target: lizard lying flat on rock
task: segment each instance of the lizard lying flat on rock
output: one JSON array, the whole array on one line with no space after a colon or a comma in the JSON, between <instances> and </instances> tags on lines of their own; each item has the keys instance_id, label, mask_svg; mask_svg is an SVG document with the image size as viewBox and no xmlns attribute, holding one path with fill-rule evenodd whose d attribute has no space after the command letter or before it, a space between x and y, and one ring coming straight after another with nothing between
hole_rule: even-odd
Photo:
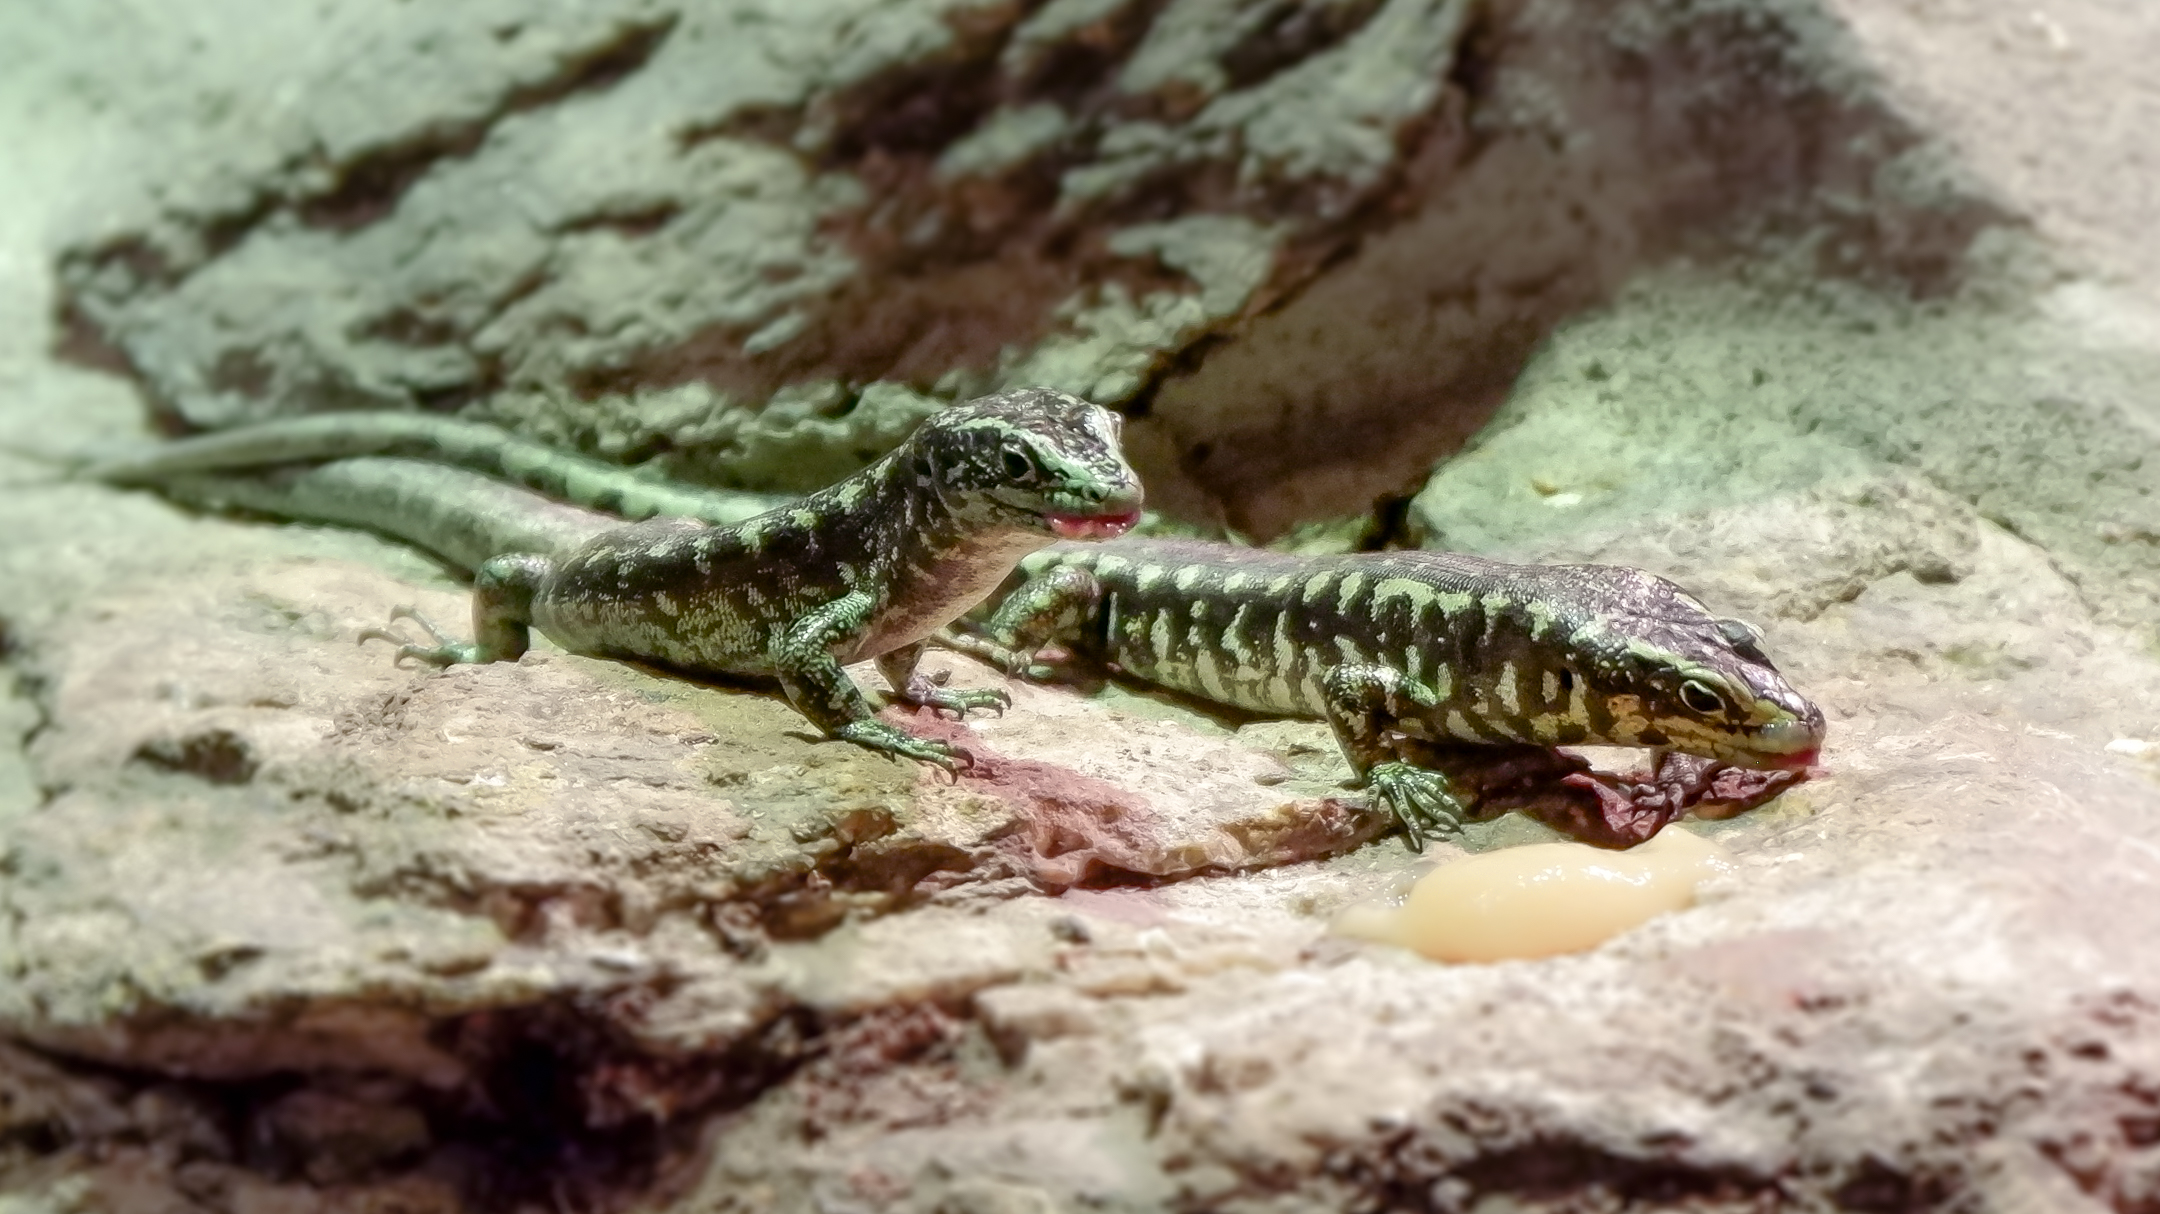
<instances>
[{"instance_id":1,"label":"lizard lying flat on rock","mask_svg":"<svg viewBox=\"0 0 2160 1214\"><path fill-rule=\"evenodd\" d=\"M1578 753L1553 747L1522 744L1427 743L1405 737L1396 740L1397 756L1417 767L1444 773L1474 820L1489 820L1508 812L1522 813L1584 844L1625 849L1654 837L1669 823L1691 813L1710 818L1728 818L1769 801L1806 776L1805 770L1742 768L1668 749L1655 750L1648 770L1623 772L1602 771Z\"/></svg>"},{"instance_id":2,"label":"lizard lying flat on rock","mask_svg":"<svg viewBox=\"0 0 2160 1214\"><path fill-rule=\"evenodd\" d=\"M693 675L774 677L794 706L830 736L954 769L965 756L877 719L842 665L870 658L908 701L958 712L1008 703L1003 692L944 690L914 670L924 639L993 592L1022 556L1060 538L1108 538L1137 521L1142 490L1119 448L1119 417L1063 392L1026 388L943 409L871 467L818 493L743 520L740 497L663 485L596 461L548 450L485 427L419 416L360 413L309 418L189 439L89 467L84 475L117 483L164 486L193 501L218 500L276 514L369 526L474 569L474 642L453 643L407 608L396 613L428 629L436 643L422 646L378 629L374 636L401 642L400 655L440 665L516 659L535 627L573 653L662 664ZM689 515L605 526L594 516L467 473L406 459L346 457L378 452L421 453L480 468L592 506L628 513ZM277 476L233 477L239 470L330 458L340 462Z\"/></svg>"},{"instance_id":3,"label":"lizard lying flat on rock","mask_svg":"<svg viewBox=\"0 0 2160 1214\"><path fill-rule=\"evenodd\" d=\"M1452 832L1465 816L1467 788L1411 758L1420 747L1602 745L1658 747L1750 769L1801 771L1816 761L1825 731L1822 713L1778 675L1750 624L1716 617L1671 581L1624 567L1510 565L1457 554L1411 551L1303 557L1199 541L1128 539L1107 545L1054 545L1020 563L1026 580L1006 598L980 634L950 634L944 642L1024 674L1047 644L1111 664L1133 678L1251 712L1325 719L1358 777L1399 819L1413 848L1422 848L1424 827Z\"/></svg>"}]
</instances>

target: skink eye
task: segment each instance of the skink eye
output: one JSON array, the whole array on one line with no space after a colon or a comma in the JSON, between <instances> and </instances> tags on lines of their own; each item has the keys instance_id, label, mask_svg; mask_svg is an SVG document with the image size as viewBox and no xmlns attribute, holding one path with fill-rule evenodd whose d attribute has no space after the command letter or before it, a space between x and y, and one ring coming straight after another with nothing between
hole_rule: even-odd
<instances>
[{"instance_id":1,"label":"skink eye","mask_svg":"<svg viewBox=\"0 0 2160 1214\"><path fill-rule=\"evenodd\" d=\"M1772 665L1760 647L1765 635L1759 629L1743 620L1730 618L1722 618L1715 621L1720 636L1742 657L1766 666Z\"/></svg>"},{"instance_id":2,"label":"skink eye","mask_svg":"<svg viewBox=\"0 0 2160 1214\"><path fill-rule=\"evenodd\" d=\"M1680 687L1680 700L1691 710L1706 715L1721 713L1725 707L1724 699L1715 691L1700 681L1688 680Z\"/></svg>"},{"instance_id":3,"label":"skink eye","mask_svg":"<svg viewBox=\"0 0 2160 1214\"><path fill-rule=\"evenodd\" d=\"M1035 461L1029 453L1019 448L1007 446L1002 452L1002 458L1006 474L1015 481L1024 481L1032 478L1037 472Z\"/></svg>"}]
</instances>

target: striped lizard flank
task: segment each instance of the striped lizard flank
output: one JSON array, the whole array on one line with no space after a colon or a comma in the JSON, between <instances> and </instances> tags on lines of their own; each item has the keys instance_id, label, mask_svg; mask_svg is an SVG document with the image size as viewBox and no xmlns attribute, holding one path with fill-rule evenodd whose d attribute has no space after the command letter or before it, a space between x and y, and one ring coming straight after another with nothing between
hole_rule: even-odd
<instances>
[{"instance_id":1,"label":"striped lizard flank","mask_svg":"<svg viewBox=\"0 0 2160 1214\"><path fill-rule=\"evenodd\" d=\"M1510 565L1457 554L1412 551L1304 557L1196 541L1128 539L1104 545L1054 545L1021 562L1025 581L1007 597L981 635L955 638L956 645L1022 672L1042 646L1058 643L1140 680L1252 712L1327 720L1355 770L1395 812L1417 844L1421 824L1452 830L1463 808L1443 776L1396 757L1390 735L1444 743L1666 747L1747 768L1802 768L1815 761L1825 729L1820 711L1789 686L1760 649L1760 633L1740 621L1718 618L1677 585L1642 571L1614 566Z\"/></svg>"}]
</instances>

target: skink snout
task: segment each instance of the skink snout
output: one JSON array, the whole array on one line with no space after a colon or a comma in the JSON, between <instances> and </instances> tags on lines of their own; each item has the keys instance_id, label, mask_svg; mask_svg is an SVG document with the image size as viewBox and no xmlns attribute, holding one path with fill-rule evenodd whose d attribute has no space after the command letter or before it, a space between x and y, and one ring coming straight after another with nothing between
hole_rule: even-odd
<instances>
[{"instance_id":1,"label":"skink snout","mask_svg":"<svg viewBox=\"0 0 2160 1214\"><path fill-rule=\"evenodd\" d=\"M1811 706L1806 716L1774 722L1755 731L1751 739L1753 755L1758 765L1765 768L1797 770L1811 766L1818 762L1826 728L1820 712Z\"/></svg>"},{"instance_id":2,"label":"skink snout","mask_svg":"<svg viewBox=\"0 0 2160 1214\"><path fill-rule=\"evenodd\" d=\"M1089 508L1079 511L1060 511L1045 515L1055 535L1066 540L1109 539L1124 534L1139 522L1143 497L1141 487L1136 482L1127 486L1120 486L1086 494L1092 500Z\"/></svg>"}]
</instances>

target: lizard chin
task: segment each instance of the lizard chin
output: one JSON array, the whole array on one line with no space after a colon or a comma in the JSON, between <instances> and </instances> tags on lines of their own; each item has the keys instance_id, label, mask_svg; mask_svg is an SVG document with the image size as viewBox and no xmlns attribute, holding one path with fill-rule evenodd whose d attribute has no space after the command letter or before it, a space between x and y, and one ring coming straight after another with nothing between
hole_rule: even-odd
<instances>
[{"instance_id":1,"label":"lizard chin","mask_svg":"<svg viewBox=\"0 0 2160 1214\"><path fill-rule=\"evenodd\" d=\"M1820 758L1820 747L1785 755L1762 756L1764 769L1802 771L1817 765Z\"/></svg>"},{"instance_id":2,"label":"lizard chin","mask_svg":"<svg viewBox=\"0 0 2160 1214\"><path fill-rule=\"evenodd\" d=\"M1754 770L1773 771L1780 770L1800 772L1816 766L1820 762L1821 746L1817 745L1802 750L1783 753L1760 751L1746 751L1722 760L1737 766Z\"/></svg>"},{"instance_id":3,"label":"lizard chin","mask_svg":"<svg viewBox=\"0 0 2160 1214\"><path fill-rule=\"evenodd\" d=\"M1128 532L1141 519L1138 509L1120 513L1100 515L1049 514L1045 517L1055 535L1064 540L1103 540L1115 538Z\"/></svg>"},{"instance_id":4,"label":"lizard chin","mask_svg":"<svg viewBox=\"0 0 2160 1214\"><path fill-rule=\"evenodd\" d=\"M1825 727L1820 712L1807 705L1808 714L1764 725L1734 747L1734 753L1717 756L1721 761L1754 770L1803 772L1819 764L1824 741Z\"/></svg>"}]
</instances>

